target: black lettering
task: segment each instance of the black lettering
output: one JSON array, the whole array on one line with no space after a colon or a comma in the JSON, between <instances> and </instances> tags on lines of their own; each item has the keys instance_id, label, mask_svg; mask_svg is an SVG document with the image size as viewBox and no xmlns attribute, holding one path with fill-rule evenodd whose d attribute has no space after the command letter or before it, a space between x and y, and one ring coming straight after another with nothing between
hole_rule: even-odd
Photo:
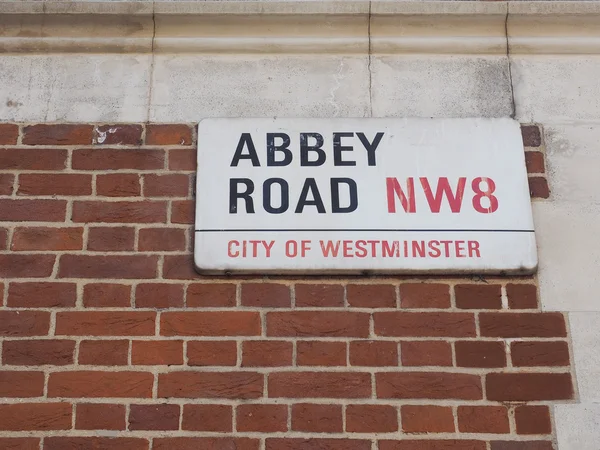
<instances>
[{"instance_id":1,"label":"black lettering","mask_svg":"<svg viewBox=\"0 0 600 450\"><path fill-rule=\"evenodd\" d=\"M356 161L346 161L342 160L342 152L347 151L353 151L353 146L341 146L341 137L353 137L355 133L349 132L339 132L337 133L333 133L333 142L334 164L336 166L356 166Z\"/></svg>"},{"instance_id":2,"label":"black lettering","mask_svg":"<svg viewBox=\"0 0 600 450\"><path fill-rule=\"evenodd\" d=\"M289 186L286 180L279 178L270 178L264 181L263 188L263 206L265 210L269 213L274 214L279 214L283 213L288 210L289 204ZM279 184L281 191L281 205L277 208L272 206L271 195L271 186L274 184Z\"/></svg>"},{"instance_id":3,"label":"black lettering","mask_svg":"<svg viewBox=\"0 0 600 450\"><path fill-rule=\"evenodd\" d=\"M242 133L236 149L230 167L236 167L241 159L250 159L252 163L252 166L260 166L260 164L258 156L250 134L251 133ZM243 154L244 145L246 145L248 152L247 154Z\"/></svg>"},{"instance_id":4,"label":"black lettering","mask_svg":"<svg viewBox=\"0 0 600 450\"><path fill-rule=\"evenodd\" d=\"M322 148L324 141L322 135L318 133L300 133L300 154L301 166L322 166L326 159L326 155ZM309 158L309 152L314 152L317 156L316 160L312 161ZM316 142L315 145L308 145L308 137L314 138Z\"/></svg>"},{"instance_id":5,"label":"black lettering","mask_svg":"<svg viewBox=\"0 0 600 450\"><path fill-rule=\"evenodd\" d=\"M379 145L384 134L383 132L378 132L375 137L372 143L370 143L364 134L359 132L357 135L361 142L364 146L367 152L368 158L368 166L376 166L376 161L375 152L378 146Z\"/></svg>"},{"instance_id":6,"label":"black lettering","mask_svg":"<svg viewBox=\"0 0 600 450\"><path fill-rule=\"evenodd\" d=\"M314 178L307 178L304 185L299 198L298 203L295 210L295 213L302 213L305 206L316 206L319 213L326 213L325 208L319 191L316 182ZM308 200L308 195L311 191L313 200Z\"/></svg>"},{"instance_id":7,"label":"black lettering","mask_svg":"<svg viewBox=\"0 0 600 450\"><path fill-rule=\"evenodd\" d=\"M358 206L357 184L352 178L333 178L330 180L331 186L331 191L332 213L349 213L355 211ZM349 195L350 201L348 206L340 206L340 184L347 184L349 191Z\"/></svg>"},{"instance_id":8,"label":"black lettering","mask_svg":"<svg viewBox=\"0 0 600 450\"><path fill-rule=\"evenodd\" d=\"M254 184L251 179L243 178L232 178L230 181L229 206L229 210L231 214L236 214L238 211L238 199L243 199L246 207L246 213L255 213L253 201L251 195L254 190ZM245 192L238 192L238 186L243 183L246 187Z\"/></svg>"},{"instance_id":9,"label":"black lettering","mask_svg":"<svg viewBox=\"0 0 600 450\"><path fill-rule=\"evenodd\" d=\"M284 133L267 133L267 166L286 166L290 164L292 160L292 153L288 148L290 144L290 139L288 135ZM279 161L276 160L276 152L283 153L283 160ZM282 139L282 143L279 146L275 145L275 138L279 138Z\"/></svg>"}]
</instances>

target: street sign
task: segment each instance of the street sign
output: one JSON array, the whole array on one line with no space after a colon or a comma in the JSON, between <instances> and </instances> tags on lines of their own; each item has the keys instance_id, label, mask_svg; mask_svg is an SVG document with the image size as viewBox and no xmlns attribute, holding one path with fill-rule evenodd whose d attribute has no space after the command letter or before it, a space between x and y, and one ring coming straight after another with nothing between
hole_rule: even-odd
<instances>
[{"instance_id":1,"label":"street sign","mask_svg":"<svg viewBox=\"0 0 600 450\"><path fill-rule=\"evenodd\" d=\"M196 196L195 263L200 273L333 273L346 274L369 273L532 273L537 268L537 255L529 191L519 124L511 119L291 119L204 119L198 127L198 167Z\"/></svg>"}]
</instances>

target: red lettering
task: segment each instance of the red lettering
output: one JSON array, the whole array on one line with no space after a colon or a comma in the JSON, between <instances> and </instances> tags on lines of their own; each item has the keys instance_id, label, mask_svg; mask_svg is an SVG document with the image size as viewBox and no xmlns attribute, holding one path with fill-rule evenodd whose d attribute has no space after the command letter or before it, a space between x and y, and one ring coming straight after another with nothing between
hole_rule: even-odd
<instances>
[{"instance_id":1,"label":"red lettering","mask_svg":"<svg viewBox=\"0 0 600 450\"><path fill-rule=\"evenodd\" d=\"M262 243L265 249L267 258L270 257L270 253L275 241L270 241L268 244L267 241L262 241Z\"/></svg>"},{"instance_id":2,"label":"red lettering","mask_svg":"<svg viewBox=\"0 0 600 450\"><path fill-rule=\"evenodd\" d=\"M461 258L467 256L463 253L465 249L463 245L465 244L465 241L455 241L455 247L456 257Z\"/></svg>"},{"instance_id":3,"label":"red lettering","mask_svg":"<svg viewBox=\"0 0 600 450\"><path fill-rule=\"evenodd\" d=\"M348 240L344 240L343 243L343 255L344 257L349 258L353 257L353 254L351 253L352 249L352 241Z\"/></svg>"},{"instance_id":4,"label":"red lettering","mask_svg":"<svg viewBox=\"0 0 600 450\"><path fill-rule=\"evenodd\" d=\"M397 179L388 177L386 180L387 193L388 213L396 213L396 207L395 196L397 196L405 212L414 213L416 210L414 191L414 182L413 177L407 178L407 190L408 198L402 189Z\"/></svg>"},{"instance_id":5,"label":"red lettering","mask_svg":"<svg viewBox=\"0 0 600 450\"><path fill-rule=\"evenodd\" d=\"M335 244L331 241L327 241L325 244L324 241L320 241L320 245L322 250L322 252L325 257L329 257L330 253L332 257L337 257L339 251L340 245L340 241L336 241Z\"/></svg>"},{"instance_id":6,"label":"red lettering","mask_svg":"<svg viewBox=\"0 0 600 450\"><path fill-rule=\"evenodd\" d=\"M355 256L361 258L363 258L367 256L367 251L366 247L367 241L363 240L357 240L355 244L356 249L355 252Z\"/></svg>"},{"instance_id":7,"label":"red lettering","mask_svg":"<svg viewBox=\"0 0 600 450\"><path fill-rule=\"evenodd\" d=\"M233 241L229 241L228 246L228 256L230 257L234 257L234 258L239 256L239 250L233 251L233 246L239 246L239 242L235 240L231 240Z\"/></svg>"},{"instance_id":8,"label":"red lettering","mask_svg":"<svg viewBox=\"0 0 600 450\"><path fill-rule=\"evenodd\" d=\"M474 257L480 258L479 242L477 241L468 241L468 245L469 257Z\"/></svg>"},{"instance_id":9,"label":"red lettering","mask_svg":"<svg viewBox=\"0 0 600 450\"><path fill-rule=\"evenodd\" d=\"M382 240L382 256L385 257L399 257L400 253L399 242L397 241L393 241L393 243L391 247L389 246L389 242L384 240L383 242ZM406 246L406 241L405 244Z\"/></svg>"},{"instance_id":10,"label":"red lettering","mask_svg":"<svg viewBox=\"0 0 600 450\"><path fill-rule=\"evenodd\" d=\"M439 247L440 242L436 240L431 240L433 241L429 241L428 246L430 250L429 255L431 257L436 258L441 256L441 251Z\"/></svg>"},{"instance_id":11,"label":"red lettering","mask_svg":"<svg viewBox=\"0 0 600 450\"><path fill-rule=\"evenodd\" d=\"M439 177L435 195L432 194L432 190L428 180L426 177L420 177L420 181L423 187L424 192L431 211L435 213L439 213L444 195L445 195L448 201L450 208L453 213L459 213L461 209L466 181L466 177L460 177L457 184L456 195L452 190L449 184L447 177Z\"/></svg>"},{"instance_id":12,"label":"red lettering","mask_svg":"<svg viewBox=\"0 0 600 450\"><path fill-rule=\"evenodd\" d=\"M472 188L475 193L472 203L475 210L480 213L487 214L495 212L498 208L498 201L496 197L492 195L496 188L495 183L491 178L483 177L477 177L472 182ZM489 202L489 206L485 209L482 205L482 198L487 198ZM484 192L480 187L481 182L486 182L487 189Z\"/></svg>"}]
</instances>

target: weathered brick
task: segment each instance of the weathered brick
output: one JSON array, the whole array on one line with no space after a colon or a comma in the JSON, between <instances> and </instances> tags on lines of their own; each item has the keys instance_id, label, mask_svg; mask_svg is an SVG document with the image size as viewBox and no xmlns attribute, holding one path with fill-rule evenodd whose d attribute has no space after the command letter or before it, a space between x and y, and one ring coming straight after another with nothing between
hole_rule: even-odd
<instances>
[{"instance_id":1,"label":"weathered brick","mask_svg":"<svg viewBox=\"0 0 600 450\"><path fill-rule=\"evenodd\" d=\"M100 201L77 201L73 203L72 218L74 222L83 222L87 223L94 222L117 223L162 223L166 222L167 212L167 203L164 201L135 201L131 202L125 201L110 202Z\"/></svg>"},{"instance_id":2,"label":"weathered brick","mask_svg":"<svg viewBox=\"0 0 600 450\"><path fill-rule=\"evenodd\" d=\"M81 430L126 430L126 412L125 405L109 404L99 404L83 403L76 406L76 415L75 428Z\"/></svg>"},{"instance_id":3,"label":"weathered brick","mask_svg":"<svg viewBox=\"0 0 600 450\"><path fill-rule=\"evenodd\" d=\"M75 342L70 340L49 340L20 340L4 341L2 349L3 350L2 357L3 364L8 365L65 365L72 364L74 360L74 356Z\"/></svg>"},{"instance_id":4,"label":"weathered brick","mask_svg":"<svg viewBox=\"0 0 600 450\"><path fill-rule=\"evenodd\" d=\"M45 335L49 332L50 313L43 311L0 311L0 336L22 337L29 336L40 336Z\"/></svg>"},{"instance_id":5,"label":"weathered brick","mask_svg":"<svg viewBox=\"0 0 600 450\"><path fill-rule=\"evenodd\" d=\"M115 174L98 174L96 180L96 191L98 196L117 197L135 197L141 195L141 188L140 179L138 174L120 173Z\"/></svg>"},{"instance_id":6,"label":"weathered brick","mask_svg":"<svg viewBox=\"0 0 600 450\"><path fill-rule=\"evenodd\" d=\"M386 341L376 341L362 340L351 342L349 347L350 357L350 365L355 366L398 366L398 346L396 342Z\"/></svg>"},{"instance_id":7,"label":"weathered brick","mask_svg":"<svg viewBox=\"0 0 600 450\"><path fill-rule=\"evenodd\" d=\"M58 274L59 278L115 278L138 279L150 279L156 276L158 260L157 256L131 255L116 256L70 255L61 255L59 270Z\"/></svg>"},{"instance_id":8,"label":"weathered brick","mask_svg":"<svg viewBox=\"0 0 600 450\"><path fill-rule=\"evenodd\" d=\"M185 250L185 231L181 229L156 228L139 229L139 236L138 247L139 251L170 251Z\"/></svg>"},{"instance_id":9,"label":"weathered brick","mask_svg":"<svg viewBox=\"0 0 600 450\"><path fill-rule=\"evenodd\" d=\"M485 284L459 284L454 287L457 307L463 309L502 309L501 289L501 285Z\"/></svg>"},{"instance_id":10,"label":"weathered brick","mask_svg":"<svg viewBox=\"0 0 600 450\"><path fill-rule=\"evenodd\" d=\"M302 403L292 405L291 414L291 429L294 431L328 433L343 432L342 405L311 404Z\"/></svg>"},{"instance_id":11,"label":"weathered brick","mask_svg":"<svg viewBox=\"0 0 600 450\"><path fill-rule=\"evenodd\" d=\"M26 283L10 283L8 293L7 305L10 307L39 308L50 308L71 307L75 306L77 295L76 288L76 284L72 283L48 282L30 282Z\"/></svg>"},{"instance_id":12,"label":"weathered brick","mask_svg":"<svg viewBox=\"0 0 600 450\"><path fill-rule=\"evenodd\" d=\"M251 367L265 367L288 366L292 366L292 360L293 346L292 342L280 341L267 340L263 341L244 341L242 347L242 366Z\"/></svg>"},{"instance_id":13,"label":"weathered brick","mask_svg":"<svg viewBox=\"0 0 600 450\"><path fill-rule=\"evenodd\" d=\"M182 430L193 431L228 432L232 432L232 417L233 413L231 405L212 405L203 404L199 405L184 405L183 409L182 426Z\"/></svg>"},{"instance_id":14,"label":"weathered brick","mask_svg":"<svg viewBox=\"0 0 600 450\"><path fill-rule=\"evenodd\" d=\"M353 307L378 308L392 308L396 306L396 298L395 287L392 285L381 285L359 284L349 284L346 288L346 293L348 304Z\"/></svg>"},{"instance_id":15,"label":"weathered brick","mask_svg":"<svg viewBox=\"0 0 600 450\"><path fill-rule=\"evenodd\" d=\"M144 195L148 197L187 197L190 193L190 179L189 175L179 174L157 175L153 174L143 175L144 185Z\"/></svg>"},{"instance_id":16,"label":"weathered brick","mask_svg":"<svg viewBox=\"0 0 600 450\"><path fill-rule=\"evenodd\" d=\"M485 441L467 440L411 440L407 439L397 441L387 440L383 440L378 443L379 450L486 450L487 448Z\"/></svg>"},{"instance_id":17,"label":"weathered brick","mask_svg":"<svg viewBox=\"0 0 600 450\"><path fill-rule=\"evenodd\" d=\"M38 124L23 127L23 135L22 142L26 145L83 145L92 143L93 125L65 124Z\"/></svg>"},{"instance_id":18,"label":"weathered brick","mask_svg":"<svg viewBox=\"0 0 600 450\"><path fill-rule=\"evenodd\" d=\"M211 311L203 312L188 311L184 312L166 312L162 314L161 319L160 331L162 336L258 336L261 332L261 326L259 313L255 312L237 311Z\"/></svg>"},{"instance_id":19,"label":"weathered brick","mask_svg":"<svg viewBox=\"0 0 600 450\"><path fill-rule=\"evenodd\" d=\"M262 397L264 385L264 377L261 373L245 372L197 372L185 371L160 374L158 384L158 397L190 398L218 398L241 399L254 399Z\"/></svg>"},{"instance_id":20,"label":"weathered brick","mask_svg":"<svg viewBox=\"0 0 600 450\"><path fill-rule=\"evenodd\" d=\"M487 399L494 401L520 401L565 400L573 398L573 387L570 373L491 373L486 375L486 387Z\"/></svg>"},{"instance_id":21,"label":"weathered brick","mask_svg":"<svg viewBox=\"0 0 600 450\"><path fill-rule=\"evenodd\" d=\"M284 312L271 312L267 313L267 336L291 336L340 337L367 337L369 334L369 314L360 312L340 311L288 311Z\"/></svg>"},{"instance_id":22,"label":"weathered brick","mask_svg":"<svg viewBox=\"0 0 600 450\"><path fill-rule=\"evenodd\" d=\"M447 406L413 405L403 405L401 408L401 419L403 431L409 433L434 433L455 432L454 418L451 407Z\"/></svg>"},{"instance_id":23,"label":"weathered brick","mask_svg":"<svg viewBox=\"0 0 600 450\"><path fill-rule=\"evenodd\" d=\"M387 405L348 405L346 408L346 430L350 432L373 433L393 432L398 431L398 426L397 411L395 407Z\"/></svg>"},{"instance_id":24,"label":"weathered brick","mask_svg":"<svg viewBox=\"0 0 600 450\"><path fill-rule=\"evenodd\" d=\"M91 251L106 251L110 252L127 251L132 251L134 247L135 233L135 229L131 227L93 227L89 229L87 249Z\"/></svg>"},{"instance_id":25,"label":"weathered brick","mask_svg":"<svg viewBox=\"0 0 600 450\"><path fill-rule=\"evenodd\" d=\"M112 450L116 449L123 450L149 450L149 440L140 438L106 437L46 437L44 441L44 450ZM169 450L177 450L173 448Z\"/></svg>"},{"instance_id":26,"label":"weathered brick","mask_svg":"<svg viewBox=\"0 0 600 450\"><path fill-rule=\"evenodd\" d=\"M246 432L280 432L287 431L287 405L261 404L245 404L239 405L236 409L236 423L237 431Z\"/></svg>"},{"instance_id":27,"label":"weathered brick","mask_svg":"<svg viewBox=\"0 0 600 450\"><path fill-rule=\"evenodd\" d=\"M13 145L17 143L18 136L19 132L19 128L17 124L2 123L0 126L0 145Z\"/></svg>"},{"instance_id":28,"label":"weathered brick","mask_svg":"<svg viewBox=\"0 0 600 450\"><path fill-rule=\"evenodd\" d=\"M8 230L5 228L0 227L0 250L4 250L8 248Z\"/></svg>"},{"instance_id":29,"label":"weathered brick","mask_svg":"<svg viewBox=\"0 0 600 450\"><path fill-rule=\"evenodd\" d=\"M195 203L191 200L176 200L172 201L171 210L171 223L180 224L193 224L195 219Z\"/></svg>"},{"instance_id":30,"label":"weathered brick","mask_svg":"<svg viewBox=\"0 0 600 450\"><path fill-rule=\"evenodd\" d=\"M106 148L96 148L94 149L84 149L74 150L72 156L72 168L79 170L118 170L122 169L129 170L155 170L164 168L165 154L163 150L114 149Z\"/></svg>"},{"instance_id":31,"label":"weathered brick","mask_svg":"<svg viewBox=\"0 0 600 450\"><path fill-rule=\"evenodd\" d=\"M166 279L177 279L192 280L201 278L194 268L193 255L191 254L179 255L168 255L164 257L163 272L163 277Z\"/></svg>"},{"instance_id":32,"label":"weathered brick","mask_svg":"<svg viewBox=\"0 0 600 450\"><path fill-rule=\"evenodd\" d=\"M72 250L81 250L83 247L83 227L67 227L63 228L45 227L19 227L15 229L12 239L11 250L16 251L41 250L59 251Z\"/></svg>"},{"instance_id":33,"label":"weathered brick","mask_svg":"<svg viewBox=\"0 0 600 450\"><path fill-rule=\"evenodd\" d=\"M485 368L506 367L506 355L504 342L498 341L458 341L455 343L456 361L458 367L478 367Z\"/></svg>"},{"instance_id":34,"label":"weathered brick","mask_svg":"<svg viewBox=\"0 0 600 450\"><path fill-rule=\"evenodd\" d=\"M48 384L48 397L85 398L150 398L152 394L152 388L154 376L150 373L140 372L73 371L75 372L63 372L51 373Z\"/></svg>"},{"instance_id":35,"label":"weathered brick","mask_svg":"<svg viewBox=\"0 0 600 450\"><path fill-rule=\"evenodd\" d=\"M179 424L180 406L167 404L139 405L130 405L129 422L129 430L179 430Z\"/></svg>"},{"instance_id":36,"label":"weathered brick","mask_svg":"<svg viewBox=\"0 0 600 450\"><path fill-rule=\"evenodd\" d=\"M188 364L192 366L235 366L237 362L237 346L235 341L190 341L187 348Z\"/></svg>"},{"instance_id":37,"label":"weathered brick","mask_svg":"<svg viewBox=\"0 0 600 450\"><path fill-rule=\"evenodd\" d=\"M528 174L537 174L545 172L544 155L542 152L534 151L525 151L525 161Z\"/></svg>"},{"instance_id":38,"label":"weathered brick","mask_svg":"<svg viewBox=\"0 0 600 450\"><path fill-rule=\"evenodd\" d=\"M570 363L569 351L567 342L562 341L554 342L526 342L521 341L511 343L511 358L514 366L519 367L550 366L568 366Z\"/></svg>"},{"instance_id":39,"label":"weathered brick","mask_svg":"<svg viewBox=\"0 0 600 450\"><path fill-rule=\"evenodd\" d=\"M370 374L366 373L348 372L276 372L270 374L268 378L268 389L269 397L298 398L365 398L371 396L371 379Z\"/></svg>"},{"instance_id":40,"label":"weathered brick","mask_svg":"<svg viewBox=\"0 0 600 450\"><path fill-rule=\"evenodd\" d=\"M14 180L15 176L12 174L4 173L0 173L0 195L4 195L8 196L12 194L13 190Z\"/></svg>"},{"instance_id":41,"label":"weathered brick","mask_svg":"<svg viewBox=\"0 0 600 450\"><path fill-rule=\"evenodd\" d=\"M72 414L72 406L68 403L37 403L33 404L25 403L20 404L0 404L0 430L5 431L36 431L59 430L66 430L71 428Z\"/></svg>"},{"instance_id":42,"label":"weathered brick","mask_svg":"<svg viewBox=\"0 0 600 450\"><path fill-rule=\"evenodd\" d=\"M528 337L566 337L566 329L564 317L561 313L554 312L538 313L480 313L480 331L482 336L489 337L519 338Z\"/></svg>"},{"instance_id":43,"label":"weathered brick","mask_svg":"<svg viewBox=\"0 0 600 450\"><path fill-rule=\"evenodd\" d=\"M454 399L477 400L482 398L482 389L480 377L476 375L457 373L431 372L390 372L390 373L376 373L376 393L378 398L438 399Z\"/></svg>"},{"instance_id":44,"label":"weathered brick","mask_svg":"<svg viewBox=\"0 0 600 450\"><path fill-rule=\"evenodd\" d=\"M265 450L371 450L371 440L337 439L312 438L308 439L298 438L266 438Z\"/></svg>"},{"instance_id":45,"label":"weathered brick","mask_svg":"<svg viewBox=\"0 0 600 450\"><path fill-rule=\"evenodd\" d=\"M193 283L188 286L186 297L186 305L189 307L232 307L236 305L236 287L234 284L226 283Z\"/></svg>"},{"instance_id":46,"label":"weathered brick","mask_svg":"<svg viewBox=\"0 0 600 450\"><path fill-rule=\"evenodd\" d=\"M347 364L346 349L347 346L345 342L325 341L297 341L297 351L296 353L297 365L302 366L344 366Z\"/></svg>"},{"instance_id":47,"label":"weathered brick","mask_svg":"<svg viewBox=\"0 0 600 450\"><path fill-rule=\"evenodd\" d=\"M18 181L19 185L17 195L52 195L75 196L90 195L92 192L92 176L85 174L21 174Z\"/></svg>"},{"instance_id":48,"label":"weathered brick","mask_svg":"<svg viewBox=\"0 0 600 450\"><path fill-rule=\"evenodd\" d=\"M552 426L548 407L541 405L523 405L515 407L515 415L516 429L518 434L528 435L531 434L552 434Z\"/></svg>"},{"instance_id":49,"label":"weathered brick","mask_svg":"<svg viewBox=\"0 0 600 450\"><path fill-rule=\"evenodd\" d=\"M523 143L525 147L539 147L541 144L541 135L539 126L535 125L521 125L521 131Z\"/></svg>"},{"instance_id":50,"label":"weathered brick","mask_svg":"<svg viewBox=\"0 0 600 450\"><path fill-rule=\"evenodd\" d=\"M62 170L65 168L68 155L67 150L53 149L31 149L5 148L0 150L0 166L5 170L41 170L45 171L58 170Z\"/></svg>"},{"instance_id":51,"label":"weathered brick","mask_svg":"<svg viewBox=\"0 0 600 450\"><path fill-rule=\"evenodd\" d=\"M196 171L197 167L197 163L196 158L197 158L195 149L188 148L190 149L172 149L167 151L168 159L168 169L176 171Z\"/></svg>"},{"instance_id":52,"label":"weathered brick","mask_svg":"<svg viewBox=\"0 0 600 450\"><path fill-rule=\"evenodd\" d=\"M452 351L450 343L443 341L407 341L401 343L401 364L404 366L452 366Z\"/></svg>"},{"instance_id":53,"label":"weathered brick","mask_svg":"<svg viewBox=\"0 0 600 450\"><path fill-rule=\"evenodd\" d=\"M85 340L80 343L79 349L78 362L81 365L98 365L113 366L126 365L128 361L129 343L127 340Z\"/></svg>"},{"instance_id":54,"label":"weathered brick","mask_svg":"<svg viewBox=\"0 0 600 450\"><path fill-rule=\"evenodd\" d=\"M183 307L183 295L184 287L180 284L154 283L142 283L137 285L135 296L135 304L136 308L168 308Z\"/></svg>"},{"instance_id":55,"label":"weathered brick","mask_svg":"<svg viewBox=\"0 0 600 450\"><path fill-rule=\"evenodd\" d=\"M259 439L249 438L217 437L204 438L196 437L179 437L177 438L155 438L153 441L153 450L197 450L201 449L222 450L227 450L231 449L240 450L259 450L260 443Z\"/></svg>"},{"instance_id":56,"label":"weathered brick","mask_svg":"<svg viewBox=\"0 0 600 450\"><path fill-rule=\"evenodd\" d=\"M470 313L434 312L416 312L392 311L390 312L377 312L373 313L375 330L375 334L381 336L427 337L475 337L475 326L474 315Z\"/></svg>"},{"instance_id":57,"label":"weathered brick","mask_svg":"<svg viewBox=\"0 0 600 450\"><path fill-rule=\"evenodd\" d=\"M537 292L537 287L532 284L509 284L506 285L509 308L514 309L530 309L538 307Z\"/></svg>"},{"instance_id":58,"label":"weathered brick","mask_svg":"<svg viewBox=\"0 0 600 450\"><path fill-rule=\"evenodd\" d=\"M191 145L192 141L192 129L189 125L177 124L149 124L146 128L146 136L145 143L148 145Z\"/></svg>"},{"instance_id":59,"label":"weathered brick","mask_svg":"<svg viewBox=\"0 0 600 450\"><path fill-rule=\"evenodd\" d=\"M400 302L401 308L450 308L450 290L449 286L445 284L423 283L404 283L399 286Z\"/></svg>"},{"instance_id":60,"label":"weathered brick","mask_svg":"<svg viewBox=\"0 0 600 450\"><path fill-rule=\"evenodd\" d=\"M67 202L65 200L37 199L21 199L17 200L9 199L0 199L0 221L20 222L25 221L52 222L63 222L65 219Z\"/></svg>"},{"instance_id":61,"label":"weathered brick","mask_svg":"<svg viewBox=\"0 0 600 450\"><path fill-rule=\"evenodd\" d=\"M242 306L259 307L285 307L289 308L291 304L290 289L287 285L271 283L243 283L241 289L241 302Z\"/></svg>"},{"instance_id":62,"label":"weathered brick","mask_svg":"<svg viewBox=\"0 0 600 450\"><path fill-rule=\"evenodd\" d=\"M296 307L344 307L344 288L342 285L332 284L295 284L295 303Z\"/></svg>"},{"instance_id":63,"label":"weathered brick","mask_svg":"<svg viewBox=\"0 0 600 450\"><path fill-rule=\"evenodd\" d=\"M503 406L459 406L457 410L458 422L458 427L460 432L471 433L509 433L510 429L507 409Z\"/></svg>"},{"instance_id":64,"label":"weathered brick","mask_svg":"<svg viewBox=\"0 0 600 450\"><path fill-rule=\"evenodd\" d=\"M131 287L127 285L107 283L92 283L84 285L83 298L83 303L85 307L129 307L131 303L130 295Z\"/></svg>"},{"instance_id":65,"label":"weathered brick","mask_svg":"<svg viewBox=\"0 0 600 450\"><path fill-rule=\"evenodd\" d=\"M126 311L122 312L114 311L73 311L69 312L61 312L57 313L56 322L56 335L106 336L137 336L154 335L156 314L155 312L138 311Z\"/></svg>"},{"instance_id":66,"label":"weathered brick","mask_svg":"<svg viewBox=\"0 0 600 450\"><path fill-rule=\"evenodd\" d=\"M183 341L179 340L155 340L153 341L133 341L131 359L133 365L179 365L183 364Z\"/></svg>"},{"instance_id":67,"label":"weathered brick","mask_svg":"<svg viewBox=\"0 0 600 450\"><path fill-rule=\"evenodd\" d=\"M44 372L10 371L0 371L0 398L23 398L40 397L43 395L44 387Z\"/></svg>"},{"instance_id":68,"label":"weathered brick","mask_svg":"<svg viewBox=\"0 0 600 450\"><path fill-rule=\"evenodd\" d=\"M40 446L40 438L32 438L26 437L24 438L0 438L0 449L5 450L39 450Z\"/></svg>"},{"instance_id":69,"label":"weathered brick","mask_svg":"<svg viewBox=\"0 0 600 450\"><path fill-rule=\"evenodd\" d=\"M528 178L528 180L530 195L533 198L542 198L546 199L550 197L550 192L548 182L545 177L534 176Z\"/></svg>"},{"instance_id":70,"label":"weathered brick","mask_svg":"<svg viewBox=\"0 0 600 450\"><path fill-rule=\"evenodd\" d=\"M126 125L122 124L117 124L113 125L98 125L94 127L93 134L93 143L96 145L140 145L142 141L142 136L143 126L136 124L130 124Z\"/></svg>"},{"instance_id":71,"label":"weathered brick","mask_svg":"<svg viewBox=\"0 0 600 450\"><path fill-rule=\"evenodd\" d=\"M554 450L553 442L547 441L492 441L490 447L491 450Z\"/></svg>"}]
</instances>

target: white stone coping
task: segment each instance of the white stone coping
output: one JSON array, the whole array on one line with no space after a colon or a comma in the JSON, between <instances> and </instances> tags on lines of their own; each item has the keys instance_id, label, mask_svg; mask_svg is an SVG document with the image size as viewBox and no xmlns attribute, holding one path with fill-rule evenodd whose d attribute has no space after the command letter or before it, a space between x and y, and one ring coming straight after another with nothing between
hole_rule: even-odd
<instances>
[{"instance_id":1,"label":"white stone coping","mask_svg":"<svg viewBox=\"0 0 600 450\"><path fill-rule=\"evenodd\" d=\"M600 1L402 1L376 0L371 2L362 0L288 1L152 1L148 0L130 1L60 1L56 0L14 1L0 1L0 53L239 53L273 53L400 54L507 54L507 44L511 54L600 54Z\"/></svg>"}]
</instances>

